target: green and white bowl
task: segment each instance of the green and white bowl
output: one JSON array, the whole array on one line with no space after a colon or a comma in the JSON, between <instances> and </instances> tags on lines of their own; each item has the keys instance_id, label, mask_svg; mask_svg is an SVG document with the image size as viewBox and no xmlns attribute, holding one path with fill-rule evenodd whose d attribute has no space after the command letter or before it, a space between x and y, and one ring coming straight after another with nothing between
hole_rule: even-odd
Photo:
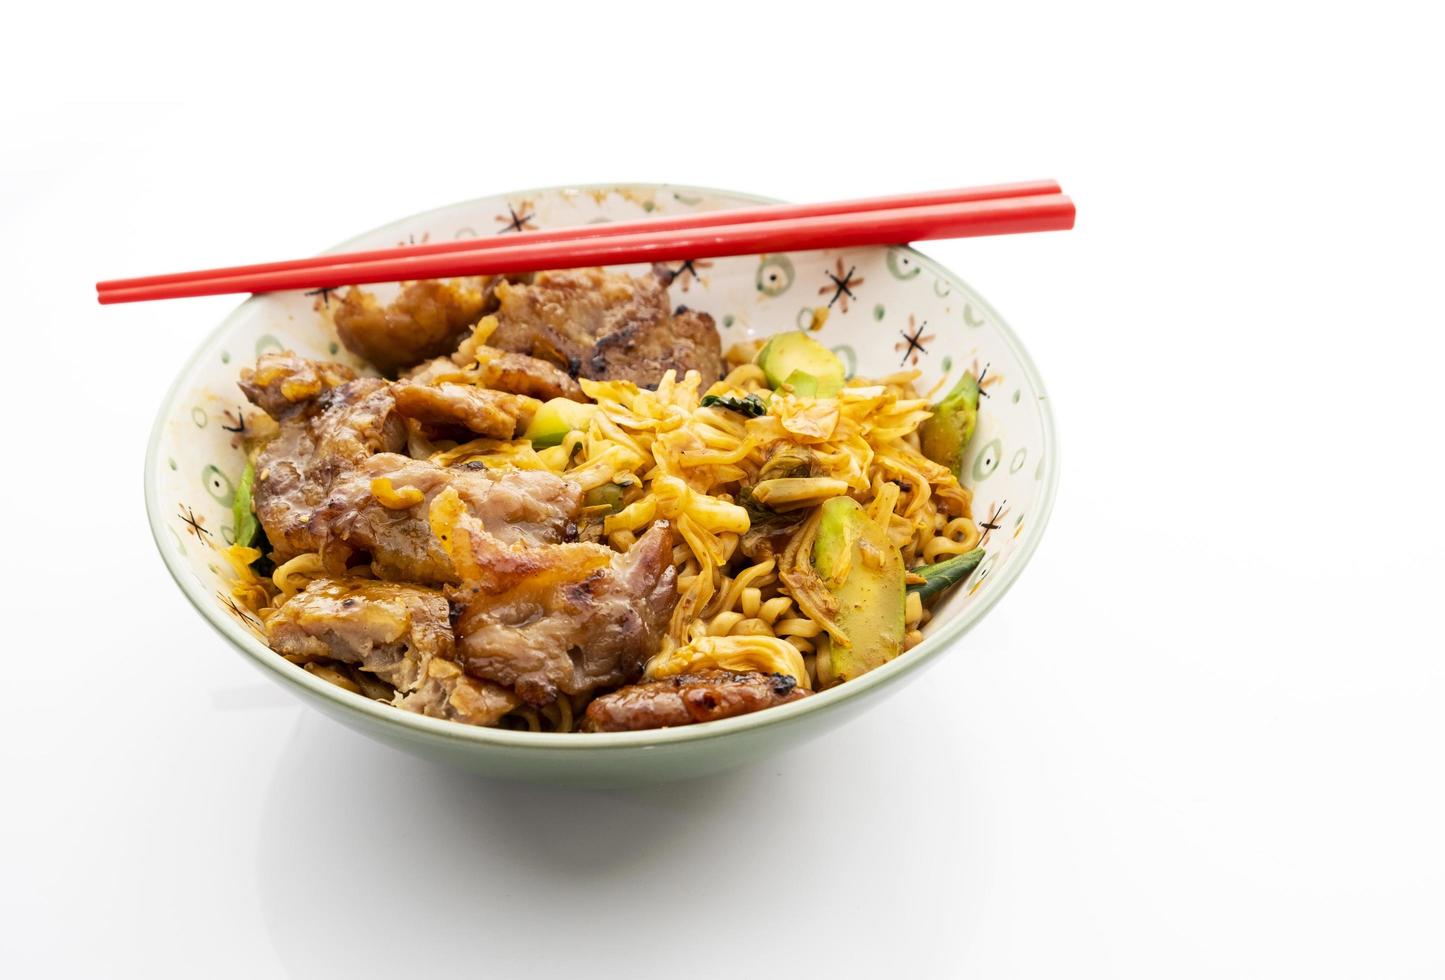
<instances>
[{"instance_id":1,"label":"green and white bowl","mask_svg":"<svg viewBox=\"0 0 1445 980\"><path fill-rule=\"evenodd\" d=\"M849 369L869 377L917 366L924 390L942 377L951 384L963 370L987 371L978 426L965 463L964 482L973 490L975 515L989 524L985 559L966 586L955 591L938 607L921 644L883 667L820 695L751 715L682 728L617 734L551 734L475 728L404 712L331 685L271 652L255 619L229 601L228 569L216 550L232 540L231 497L244 465L240 429L244 400L236 384L239 370L267 350L291 349L309 357L353 362L318 309L330 297L291 292L257 296L243 303L201 344L163 401L145 460L146 506L155 541L177 585L219 634L270 677L322 712L371 737L421 756L494 777L585 785L613 785L687 778L743 765L822 734L902 687L957 642L1005 593L1033 554L1047 522L1057 482L1055 434L1042 382L1018 339L989 305L958 277L908 247L877 247L705 260L683 269L672 285L672 300L712 314L724 344L810 325L817 306L830 307L825 324L814 336L837 353ZM666 184L541 189L481 198L406 218L348 241L338 251L485 236L526 228L547 228L754 205L763 199L736 193Z\"/></svg>"}]
</instances>

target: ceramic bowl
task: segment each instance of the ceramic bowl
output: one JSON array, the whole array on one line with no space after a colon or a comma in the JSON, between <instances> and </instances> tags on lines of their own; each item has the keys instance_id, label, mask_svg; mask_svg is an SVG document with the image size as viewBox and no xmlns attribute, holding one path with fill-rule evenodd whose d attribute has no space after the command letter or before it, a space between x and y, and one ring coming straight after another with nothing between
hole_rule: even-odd
<instances>
[{"instance_id":1,"label":"ceramic bowl","mask_svg":"<svg viewBox=\"0 0 1445 980\"><path fill-rule=\"evenodd\" d=\"M1042 381L1020 342L995 311L960 278L907 246L697 260L682 267L671 288L672 301L711 313L724 343L811 326L818 306L830 311L816 338L837 353L850 372L876 376L912 366L922 370L921 390L968 370L984 372L985 397L963 472L974 494L975 516L986 521L986 558L964 588L954 590L938 608L922 643L881 668L817 696L750 715L688 727L618 734L551 734L475 728L404 712L333 686L283 659L266 646L258 621L229 600L227 569L216 550L232 540L231 503L244 462L240 429L247 406L236 384L239 370L267 350L291 349L309 357L357 362L344 351L320 309L331 297L294 292L260 295L244 302L202 342L161 404L144 465L148 518L162 558L185 596L225 640L275 681L321 712L375 739L423 757L498 778L591 785L615 785L693 777L745 764L814 738L901 689L935 659L961 646L960 639L1007 591L1034 552L1047 522L1057 480L1055 434ZM341 251L752 205L765 200L741 193L668 185L549 188L481 198L407 218L347 241Z\"/></svg>"}]
</instances>

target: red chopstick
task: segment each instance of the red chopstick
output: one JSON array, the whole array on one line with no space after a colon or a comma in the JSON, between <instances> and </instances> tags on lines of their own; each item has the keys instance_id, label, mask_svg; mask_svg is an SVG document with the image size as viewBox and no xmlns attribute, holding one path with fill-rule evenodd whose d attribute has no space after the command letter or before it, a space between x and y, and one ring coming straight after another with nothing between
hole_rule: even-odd
<instances>
[{"instance_id":1,"label":"red chopstick","mask_svg":"<svg viewBox=\"0 0 1445 980\"><path fill-rule=\"evenodd\" d=\"M1051 179L836 202L767 205L721 211L693 212L627 221L529 231L510 236L503 235L309 257L264 263L105 281L97 284L98 291L246 275L292 269L319 268L344 262L381 260L403 255L423 255L479 251L519 244L606 237L632 233L673 230L886 209L1061 193L1060 185Z\"/></svg>"},{"instance_id":2,"label":"red chopstick","mask_svg":"<svg viewBox=\"0 0 1445 980\"><path fill-rule=\"evenodd\" d=\"M539 241L519 236L500 244L488 238L483 247L423 253L415 247L383 251L385 258L357 259L350 255L334 256L324 265L184 279L173 277L148 285L121 287L97 284L99 302L103 304L240 292L332 288L345 285L468 275L490 275L546 269L679 260L792 250L855 247L934 239L1069 229L1074 225L1074 205L1065 195L1052 193L976 200L733 222L734 211L708 212L715 224L659 230L649 222L628 222L641 230L602 225L594 237Z\"/></svg>"}]
</instances>

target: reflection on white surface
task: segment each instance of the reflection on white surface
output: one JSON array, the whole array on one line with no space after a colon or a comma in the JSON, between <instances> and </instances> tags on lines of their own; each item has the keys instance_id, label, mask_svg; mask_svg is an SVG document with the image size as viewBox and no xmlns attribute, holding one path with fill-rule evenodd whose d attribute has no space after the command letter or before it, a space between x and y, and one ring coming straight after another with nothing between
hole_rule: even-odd
<instances>
[{"instance_id":1,"label":"reflection on white surface","mask_svg":"<svg viewBox=\"0 0 1445 980\"><path fill-rule=\"evenodd\" d=\"M826 924L795 902L801 884L847 896L848 913L900 937L945 924L958 908L920 908L906 896L906 883L922 862L937 874L958 873L956 861L918 835L921 826L967 823L965 813L927 817L904 812L898 772L867 747L868 728L837 734L828 749L804 748L761 767L673 785L625 791L590 791L494 782L432 765L371 742L325 719L306 715L284 745L260 812L257 894L277 957L292 974L403 975L421 962L466 964L484 975L518 975L546 963L646 963L660 949L648 937L714 936L698 943L695 975L723 975L733 963L731 950L756 943L756 954L778 969L805 969ZM848 821L857 795L900 801L873 813L874 827L858 826L859 853L831 852L819 843L839 838L829 821ZM857 753L858 767L830 764L829 755ZM960 873L958 896L969 891Z\"/></svg>"},{"instance_id":2,"label":"reflection on white surface","mask_svg":"<svg viewBox=\"0 0 1445 980\"><path fill-rule=\"evenodd\" d=\"M240 711L271 710L294 707L298 704L298 699L283 688L273 683L265 682L257 682L218 690L211 696L211 703L218 711Z\"/></svg>"}]
</instances>

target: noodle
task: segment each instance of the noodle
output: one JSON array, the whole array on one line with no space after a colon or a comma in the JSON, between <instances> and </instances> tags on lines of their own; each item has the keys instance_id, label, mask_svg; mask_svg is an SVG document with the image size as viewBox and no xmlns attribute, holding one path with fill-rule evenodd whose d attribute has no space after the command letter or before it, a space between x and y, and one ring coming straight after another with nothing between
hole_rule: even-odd
<instances>
[{"instance_id":1,"label":"noodle","mask_svg":"<svg viewBox=\"0 0 1445 980\"><path fill-rule=\"evenodd\" d=\"M679 593L661 648L646 666L649 680L710 667L786 674L812 690L831 677L829 637L847 643L839 623L837 599L812 567L812 551L826 501L843 495L855 499L898 549L908 570L977 549L982 534L971 514L971 495L949 470L921 453L918 428L931 414L930 402L914 389L918 371L901 372L870 381L855 379L830 399L769 391L763 370L753 361L757 344L740 344L727 351L727 376L703 393L699 374L667 372L653 391L622 381L579 381L598 409L554 446L538 450L526 439L431 443L410 425L408 453L438 464L545 470L560 474L591 495L579 520L594 526L593 539L625 551L656 521L668 520L675 530L673 554ZM263 619L326 571L318 553L301 554L278 566L268 581L251 573L254 550L234 547L226 559L237 568L234 596ZM429 525L465 580L483 575L472 539L481 528L450 487L431 500ZM503 717L503 726L534 731L572 731L588 701L563 696L547 707L520 706ZM370 489L381 506L399 511L422 503L421 491L377 479ZM916 592L905 599L904 649L918 644L930 615ZM704 394L732 400L752 396L766 405L764 414L748 415L701 401ZM315 673L354 689L356 680L324 665L308 666ZM483 320L469 344L477 350L496 323ZM761 544L754 524L768 520ZM474 380L479 368L457 369Z\"/></svg>"},{"instance_id":2,"label":"noodle","mask_svg":"<svg viewBox=\"0 0 1445 980\"><path fill-rule=\"evenodd\" d=\"M277 567L272 577L273 584L287 598L302 590L312 580L325 574L325 567L319 554L312 552L299 555Z\"/></svg>"},{"instance_id":3,"label":"noodle","mask_svg":"<svg viewBox=\"0 0 1445 980\"><path fill-rule=\"evenodd\" d=\"M604 520L609 542L621 548L654 519L672 519L684 544L676 556L682 597L669 624L667 644L653 660L652 675L681 656L689 662L723 664L717 643L756 637L782 640L811 661L819 636L843 634L836 620L836 602L811 567L811 550L823 501L846 493L857 499L903 553L907 566L929 563L976 548L981 533L970 515L969 496L950 471L921 454L916 429L930 414L930 406L911 387L918 372L903 372L868 384L855 382L832 400L773 394L766 415L748 418L714 407L701 408L696 375L680 381L669 371L654 393L624 382L583 382L584 390L602 407L572 476L585 484L596 459L615 477L624 451L631 458L644 495ZM724 539L747 533L752 522L737 500L746 488L753 502L774 512L803 511L809 515L790 536L782 556L751 559L724 545ZM737 364L707 393L735 397L765 390L762 370L749 361ZM768 460L793 450L804 452L814 463L813 473L758 479ZM907 605L905 646L918 642L925 611L914 594ZM807 683L816 683L816 668L807 662ZM730 362L746 354L730 350Z\"/></svg>"}]
</instances>

